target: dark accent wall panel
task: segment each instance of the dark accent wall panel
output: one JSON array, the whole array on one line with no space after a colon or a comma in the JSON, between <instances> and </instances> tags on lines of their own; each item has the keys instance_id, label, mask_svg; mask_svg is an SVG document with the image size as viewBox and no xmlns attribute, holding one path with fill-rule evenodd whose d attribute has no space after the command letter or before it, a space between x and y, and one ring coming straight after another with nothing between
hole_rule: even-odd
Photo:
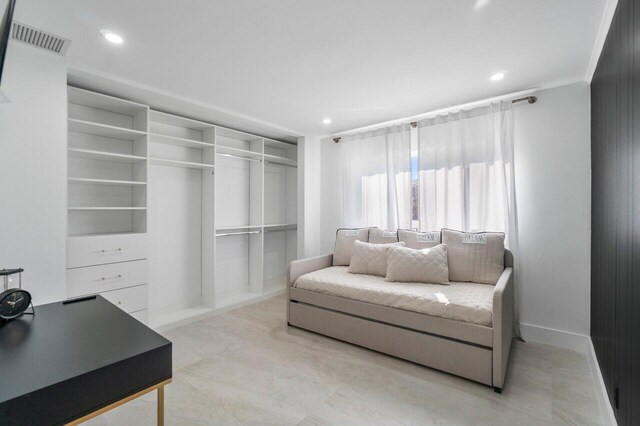
<instances>
[{"instance_id":1,"label":"dark accent wall panel","mask_svg":"<svg viewBox=\"0 0 640 426\"><path fill-rule=\"evenodd\" d=\"M636 196L636 188L640 188L640 0L620 0L617 7L591 86L592 142L592 194L591 335L597 357L617 420L622 425L640 424L640 196Z\"/></svg>"}]
</instances>

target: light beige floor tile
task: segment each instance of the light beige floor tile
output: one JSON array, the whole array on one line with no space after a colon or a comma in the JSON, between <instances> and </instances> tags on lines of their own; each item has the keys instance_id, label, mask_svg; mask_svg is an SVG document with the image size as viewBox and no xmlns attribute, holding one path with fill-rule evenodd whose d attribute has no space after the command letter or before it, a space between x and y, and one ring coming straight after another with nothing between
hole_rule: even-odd
<instances>
[{"instance_id":1,"label":"light beige floor tile","mask_svg":"<svg viewBox=\"0 0 640 426\"><path fill-rule=\"evenodd\" d=\"M502 394L495 394L491 388L454 376L286 325L285 297L276 297L166 332L165 336L174 343L174 382L167 387L166 416L168 425L233 424L374 425L500 425L603 424L598 408L594 383L586 356L579 353L544 345L514 341L505 387ZM91 421L94 425L155 425L155 395L149 395Z\"/></svg>"}]
</instances>

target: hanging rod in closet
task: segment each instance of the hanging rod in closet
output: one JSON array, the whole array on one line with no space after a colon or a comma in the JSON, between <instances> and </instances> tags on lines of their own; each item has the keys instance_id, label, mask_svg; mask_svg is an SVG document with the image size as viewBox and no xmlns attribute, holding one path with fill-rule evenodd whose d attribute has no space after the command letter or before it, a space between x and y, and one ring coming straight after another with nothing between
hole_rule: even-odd
<instances>
[{"instance_id":1,"label":"hanging rod in closet","mask_svg":"<svg viewBox=\"0 0 640 426\"><path fill-rule=\"evenodd\" d=\"M276 165L288 167L297 168L297 165L293 165L282 163L280 163L272 161L267 161L267 163Z\"/></svg>"},{"instance_id":2,"label":"hanging rod in closet","mask_svg":"<svg viewBox=\"0 0 640 426\"><path fill-rule=\"evenodd\" d=\"M260 231L244 231L242 232L221 233L217 233L215 237L230 236L240 235L255 234L259 234L262 232Z\"/></svg>"},{"instance_id":3,"label":"hanging rod in closet","mask_svg":"<svg viewBox=\"0 0 640 426\"><path fill-rule=\"evenodd\" d=\"M536 103L538 99L537 96L527 96L521 98L513 99L511 102L512 104L520 102L526 101L530 104L532 104ZM414 121L409 123L413 129L417 127L417 121ZM336 137L332 139L335 143L339 143L341 139L341 137Z\"/></svg>"},{"instance_id":4,"label":"hanging rod in closet","mask_svg":"<svg viewBox=\"0 0 640 426\"><path fill-rule=\"evenodd\" d=\"M216 153L217 156L231 157L232 158L244 160L249 161L259 162L263 160L259 159L257 159L245 157L229 154L220 153Z\"/></svg>"}]
</instances>

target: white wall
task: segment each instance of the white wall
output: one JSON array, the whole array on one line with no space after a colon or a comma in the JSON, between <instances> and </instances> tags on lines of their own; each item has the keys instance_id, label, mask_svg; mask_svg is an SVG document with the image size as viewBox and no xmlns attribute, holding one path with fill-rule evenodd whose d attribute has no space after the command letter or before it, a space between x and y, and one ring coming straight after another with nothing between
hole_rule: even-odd
<instances>
[{"instance_id":1,"label":"white wall","mask_svg":"<svg viewBox=\"0 0 640 426\"><path fill-rule=\"evenodd\" d=\"M537 104L517 106L515 117L516 144L515 155L516 190L520 239L520 269L519 273L520 311L523 336L536 340L542 339L541 331L526 324L586 335L590 333L590 268L591 190L590 129L590 91L588 83L580 83L539 92Z\"/></svg>"},{"instance_id":2,"label":"white wall","mask_svg":"<svg viewBox=\"0 0 640 426\"><path fill-rule=\"evenodd\" d=\"M539 100L536 104L518 104L515 108L516 147L515 151L516 189L518 211L521 267L517 274L520 292L520 313L524 338L578 348L585 341L582 337L558 333L547 329L554 329L582 335L589 335L590 254L590 121L589 86L585 82L542 91L536 94ZM341 182L336 145L330 138L322 140L321 167L321 253L330 253L333 249L336 228L341 227L342 205Z\"/></svg>"},{"instance_id":3,"label":"white wall","mask_svg":"<svg viewBox=\"0 0 640 426\"><path fill-rule=\"evenodd\" d=\"M66 298L66 122L67 111L66 98L66 67L63 59L52 54L12 42L9 46L2 82L3 90L10 99L10 103L0 105L0 268L24 267L23 287L30 291L37 305Z\"/></svg>"}]
</instances>

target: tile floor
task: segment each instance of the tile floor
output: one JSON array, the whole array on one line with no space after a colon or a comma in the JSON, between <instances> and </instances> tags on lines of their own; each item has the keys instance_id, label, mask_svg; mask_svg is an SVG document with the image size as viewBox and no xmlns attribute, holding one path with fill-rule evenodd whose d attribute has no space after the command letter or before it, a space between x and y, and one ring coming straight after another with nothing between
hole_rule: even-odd
<instances>
[{"instance_id":1,"label":"tile floor","mask_svg":"<svg viewBox=\"0 0 640 426\"><path fill-rule=\"evenodd\" d=\"M586 355L541 344L514 342L506 383L502 395L494 393L492 389L466 380L302 330L285 326L285 297L281 296L244 307L166 332L165 336L173 342L174 381L166 389L166 425L254 424L350 425L391 424L428 425L432 424L483 425L604 424L599 408L595 387ZM156 394L150 394L94 419L86 424L129 425L155 425Z\"/></svg>"}]
</instances>

